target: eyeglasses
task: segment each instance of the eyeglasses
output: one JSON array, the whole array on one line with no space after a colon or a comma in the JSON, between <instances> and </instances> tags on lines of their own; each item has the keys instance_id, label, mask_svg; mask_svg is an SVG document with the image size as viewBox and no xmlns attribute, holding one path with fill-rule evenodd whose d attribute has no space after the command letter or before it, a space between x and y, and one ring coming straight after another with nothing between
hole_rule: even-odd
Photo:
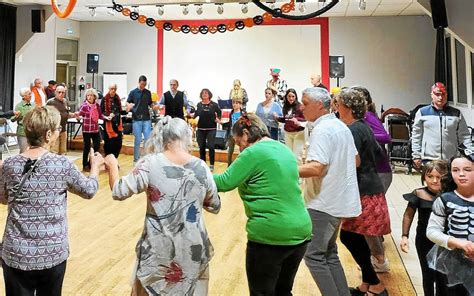
<instances>
[{"instance_id":1,"label":"eyeglasses","mask_svg":"<svg viewBox=\"0 0 474 296\"><path fill-rule=\"evenodd\" d=\"M63 131L62 130L62 126L60 126L55 129L59 132Z\"/></svg>"},{"instance_id":2,"label":"eyeglasses","mask_svg":"<svg viewBox=\"0 0 474 296\"><path fill-rule=\"evenodd\" d=\"M64 95L65 91L56 91L56 93L63 93Z\"/></svg>"}]
</instances>

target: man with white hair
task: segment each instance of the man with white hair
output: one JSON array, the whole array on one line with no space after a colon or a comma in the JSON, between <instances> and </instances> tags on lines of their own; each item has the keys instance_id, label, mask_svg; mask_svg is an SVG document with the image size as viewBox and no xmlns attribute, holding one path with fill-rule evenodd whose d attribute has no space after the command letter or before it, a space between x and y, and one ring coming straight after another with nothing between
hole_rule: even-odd
<instances>
[{"instance_id":1,"label":"man with white hair","mask_svg":"<svg viewBox=\"0 0 474 296\"><path fill-rule=\"evenodd\" d=\"M184 119L184 112L183 108L186 107L189 114L190 106L185 93L178 90L179 84L176 79L170 79L170 90L164 93L163 94L158 104L160 108L165 107L165 115L169 115L173 118L176 117Z\"/></svg>"},{"instance_id":2,"label":"man with white hair","mask_svg":"<svg viewBox=\"0 0 474 296\"><path fill-rule=\"evenodd\" d=\"M336 241L342 218L357 217L361 212L361 205L359 195L356 171L356 163L358 159L358 153L351 133L347 126L329 111L331 99L328 91L320 87L306 88L303 92L301 109L305 118L312 127L306 163L299 167L300 178L306 178L305 196L306 204L313 224L313 239L308 246L305 256L305 261L322 295L337 295L349 296L350 294L343 268L338 257Z\"/></svg>"},{"instance_id":3,"label":"man with white hair","mask_svg":"<svg viewBox=\"0 0 474 296\"><path fill-rule=\"evenodd\" d=\"M54 144L51 148L52 151L60 155L65 155L67 150L67 136L66 129L68 117L69 118L75 117L75 114L69 112L70 109L67 104L66 98L66 88L61 85L57 85L55 92L55 97L47 101L47 105L53 106L59 111L61 118L60 124L61 130L59 136Z\"/></svg>"},{"instance_id":4,"label":"man with white hair","mask_svg":"<svg viewBox=\"0 0 474 296\"><path fill-rule=\"evenodd\" d=\"M36 106L44 106L48 98L44 89L42 80L40 78L36 78L34 81L34 84L31 89L34 98L34 102Z\"/></svg>"},{"instance_id":5,"label":"man with white hair","mask_svg":"<svg viewBox=\"0 0 474 296\"><path fill-rule=\"evenodd\" d=\"M17 121L17 139L18 145L20 149L20 153L24 152L28 146L28 144L26 136L23 125L23 118L28 112L34 108L34 106L31 102L32 94L31 90L27 87L20 89L20 95L22 99L15 107L15 111L17 111L18 115L12 118L11 121Z\"/></svg>"},{"instance_id":6,"label":"man with white hair","mask_svg":"<svg viewBox=\"0 0 474 296\"><path fill-rule=\"evenodd\" d=\"M323 88L327 90L329 89L324 85L322 84L321 75L317 74L312 74L310 77L311 83L313 86L314 87L318 87Z\"/></svg>"}]
</instances>

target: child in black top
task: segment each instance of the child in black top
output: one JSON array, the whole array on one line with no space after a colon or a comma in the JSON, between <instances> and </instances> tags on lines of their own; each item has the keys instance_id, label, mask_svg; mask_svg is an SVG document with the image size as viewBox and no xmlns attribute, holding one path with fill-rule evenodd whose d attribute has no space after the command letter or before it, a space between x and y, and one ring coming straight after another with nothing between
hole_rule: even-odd
<instances>
[{"instance_id":1,"label":"child in black top","mask_svg":"<svg viewBox=\"0 0 474 296\"><path fill-rule=\"evenodd\" d=\"M429 296L434 296L435 292L434 285L436 281L437 296L444 286L441 276L435 271L429 268L427 263L426 256L434 244L426 236L426 230L431 212L432 205L436 197L441 191L441 178L448 173L448 162L441 160L436 160L428 163L423 167L422 176L422 183L427 185L421 188L415 189L412 193L404 194L404 199L409 201L403 217L402 234L402 239L400 243L400 247L403 252L408 252L409 248L409 241L408 241L410 229L415 213L418 211L418 222L416 232L415 245L421 268L422 274L424 295Z\"/></svg>"}]
</instances>

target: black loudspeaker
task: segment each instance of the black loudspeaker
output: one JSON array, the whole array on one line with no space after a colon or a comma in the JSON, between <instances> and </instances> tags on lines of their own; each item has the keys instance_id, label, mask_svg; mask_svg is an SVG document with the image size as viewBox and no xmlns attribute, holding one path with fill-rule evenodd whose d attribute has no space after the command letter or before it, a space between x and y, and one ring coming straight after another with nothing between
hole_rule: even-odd
<instances>
[{"instance_id":1,"label":"black loudspeaker","mask_svg":"<svg viewBox=\"0 0 474 296\"><path fill-rule=\"evenodd\" d=\"M41 33L45 32L45 10L31 10L31 29L33 33Z\"/></svg>"},{"instance_id":2,"label":"black loudspeaker","mask_svg":"<svg viewBox=\"0 0 474 296\"><path fill-rule=\"evenodd\" d=\"M225 150L228 148L227 135L227 130L218 130L216 131L215 144L215 149L218 149Z\"/></svg>"},{"instance_id":3,"label":"black loudspeaker","mask_svg":"<svg viewBox=\"0 0 474 296\"><path fill-rule=\"evenodd\" d=\"M435 29L440 28L444 28L448 27L448 22L445 4L445 0L430 0L432 16L433 25Z\"/></svg>"},{"instance_id":4,"label":"black loudspeaker","mask_svg":"<svg viewBox=\"0 0 474 296\"><path fill-rule=\"evenodd\" d=\"M87 73L98 73L99 65L99 55L97 54L88 54L87 57Z\"/></svg>"},{"instance_id":5,"label":"black loudspeaker","mask_svg":"<svg viewBox=\"0 0 474 296\"><path fill-rule=\"evenodd\" d=\"M344 56L330 56L330 62L329 66L330 78L344 78L345 76L345 60Z\"/></svg>"}]
</instances>

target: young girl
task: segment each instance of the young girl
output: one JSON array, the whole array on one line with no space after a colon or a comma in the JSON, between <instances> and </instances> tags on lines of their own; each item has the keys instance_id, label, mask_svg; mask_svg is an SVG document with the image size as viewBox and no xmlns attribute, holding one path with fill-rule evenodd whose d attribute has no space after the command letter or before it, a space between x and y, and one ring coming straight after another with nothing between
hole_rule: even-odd
<instances>
[{"instance_id":1,"label":"young girl","mask_svg":"<svg viewBox=\"0 0 474 296\"><path fill-rule=\"evenodd\" d=\"M93 147L94 151L99 151L100 145L99 124L99 120L102 116L100 107L98 103L96 102L98 98L98 92L94 89L87 89L85 93L85 98L84 102L81 106L79 112L77 112L77 116L81 116L83 120L82 126L83 140L83 170L90 170L89 153L91 146L91 139L93 143Z\"/></svg>"},{"instance_id":2,"label":"young girl","mask_svg":"<svg viewBox=\"0 0 474 296\"><path fill-rule=\"evenodd\" d=\"M441 160L436 160L426 164L423 168L422 175L422 183L427 185L421 188L415 189L412 193L404 194L403 197L409 202L403 217L402 234L402 239L400 244L401 250L408 253L409 247L409 242L408 242L410 227L413 221L414 215L418 210L418 221L415 242L416 249L420 264L422 273L424 294L427 296L435 296L434 285L435 281L438 292L443 285L441 277L437 272L429 268L427 263L426 256L434 244L426 236L426 230L431 212L432 206L437 194L441 193L441 178L448 173L448 162Z\"/></svg>"},{"instance_id":3,"label":"young girl","mask_svg":"<svg viewBox=\"0 0 474 296\"><path fill-rule=\"evenodd\" d=\"M458 296L469 295L474 295L474 171L474 153L466 149L461 157L454 158L451 163L451 175L443 181L443 193L434 203L427 230L427 237L436 244L426 257L430 268L434 269L446 275L445 277L448 286L447 295L454 295Z\"/></svg>"}]
</instances>

